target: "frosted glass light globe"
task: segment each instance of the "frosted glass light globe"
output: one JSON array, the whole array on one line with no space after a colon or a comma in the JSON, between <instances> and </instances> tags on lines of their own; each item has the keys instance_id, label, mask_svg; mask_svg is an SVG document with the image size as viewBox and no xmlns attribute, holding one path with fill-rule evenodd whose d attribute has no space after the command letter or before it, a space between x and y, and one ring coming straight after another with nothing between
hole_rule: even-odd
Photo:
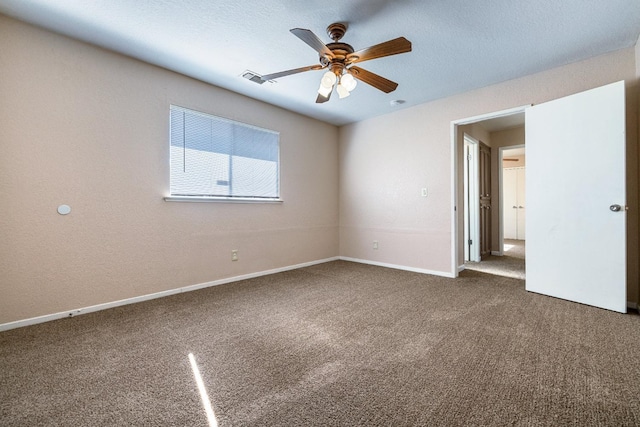
<instances>
[{"instance_id":1,"label":"frosted glass light globe","mask_svg":"<svg viewBox=\"0 0 640 427\"><path fill-rule=\"evenodd\" d=\"M350 93L342 84L338 84L336 88L338 94L340 99L348 97L350 94Z\"/></svg>"},{"instance_id":2,"label":"frosted glass light globe","mask_svg":"<svg viewBox=\"0 0 640 427\"><path fill-rule=\"evenodd\" d=\"M344 86L346 90L351 91L356 87L357 83L356 79L350 74L346 73L348 74L344 74L341 78L341 85Z\"/></svg>"},{"instance_id":3,"label":"frosted glass light globe","mask_svg":"<svg viewBox=\"0 0 640 427\"><path fill-rule=\"evenodd\" d=\"M332 88L332 87L335 83L337 79L336 75L332 72L331 71L327 71L323 76L321 82L321 86L328 88Z\"/></svg>"}]
</instances>

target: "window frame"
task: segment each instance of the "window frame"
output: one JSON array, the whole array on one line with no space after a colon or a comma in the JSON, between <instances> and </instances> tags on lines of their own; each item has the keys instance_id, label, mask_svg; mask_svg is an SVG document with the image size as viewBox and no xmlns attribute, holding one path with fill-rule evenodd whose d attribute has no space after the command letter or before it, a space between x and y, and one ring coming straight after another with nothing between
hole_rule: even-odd
<instances>
[{"instance_id":1,"label":"window frame","mask_svg":"<svg viewBox=\"0 0 640 427\"><path fill-rule=\"evenodd\" d=\"M236 203L282 203L281 192L281 179L280 132L243 122L188 108L173 104L170 104L168 119L169 119L168 128L169 170L169 181L168 190L169 194L164 197L164 200L168 202L213 202ZM171 163L171 149L172 145L171 122L171 117L172 111L180 111L201 116L210 119L241 126L252 129L277 135L277 170L276 175L277 193L276 197L229 196L203 195L175 195L171 193L171 182L172 178Z\"/></svg>"}]
</instances>

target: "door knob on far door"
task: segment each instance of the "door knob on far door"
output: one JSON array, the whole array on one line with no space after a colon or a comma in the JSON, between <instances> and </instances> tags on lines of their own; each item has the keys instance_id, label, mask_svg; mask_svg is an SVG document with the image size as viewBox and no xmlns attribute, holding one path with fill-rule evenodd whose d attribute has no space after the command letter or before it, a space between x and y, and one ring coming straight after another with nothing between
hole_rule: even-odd
<instances>
[{"instance_id":1,"label":"door knob on far door","mask_svg":"<svg viewBox=\"0 0 640 427\"><path fill-rule=\"evenodd\" d=\"M524 209L524 207L522 206L518 206L519 209Z\"/></svg>"},{"instance_id":2,"label":"door knob on far door","mask_svg":"<svg viewBox=\"0 0 640 427\"><path fill-rule=\"evenodd\" d=\"M610 206L610 210L614 212L618 212L622 210L622 206L617 204L614 204Z\"/></svg>"},{"instance_id":3,"label":"door knob on far door","mask_svg":"<svg viewBox=\"0 0 640 427\"><path fill-rule=\"evenodd\" d=\"M517 209L518 207L514 205L515 206L512 206L513 209Z\"/></svg>"}]
</instances>

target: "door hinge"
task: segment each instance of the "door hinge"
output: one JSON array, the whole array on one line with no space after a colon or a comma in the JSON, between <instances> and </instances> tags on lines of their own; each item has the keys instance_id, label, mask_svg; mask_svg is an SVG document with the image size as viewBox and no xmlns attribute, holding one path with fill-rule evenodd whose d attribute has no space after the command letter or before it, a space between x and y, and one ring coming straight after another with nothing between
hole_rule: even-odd
<instances>
[{"instance_id":1,"label":"door hinge","mask_svg":"<svg viewBox=\"0 0 640 427\"><path fill-rule=\"evenodd\" d=\"M468 239L468 245L472 245L473 243L474 242L470 239L469 241Z\"/></svg>"}]
</instances>

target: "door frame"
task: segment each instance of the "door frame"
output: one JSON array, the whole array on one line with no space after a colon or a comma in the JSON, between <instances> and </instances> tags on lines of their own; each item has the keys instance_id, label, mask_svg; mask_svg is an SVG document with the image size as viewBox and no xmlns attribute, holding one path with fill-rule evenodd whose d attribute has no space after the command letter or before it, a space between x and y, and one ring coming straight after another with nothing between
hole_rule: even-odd
<instances>
[{"instance_id":1,"label":"door frame","mask_svg":"<svg viewBox=\"0 0 640 427\"><path fill-rule=\"evenodd\" d=\"M480 141L465 133L463 134L465 152L463 152L464 174L464 201L467 202L463 210L464 218L464 238L463 242L465 250L464 261L480 262L480 217L479 206L480 202L479 191L479 151Z\"/></svg>"},{"instance_id":2,"label":"door frame","mask_svg":"<svg viewBox=\"0 0 640 427\"><path fill-rule=\"evenodd\" d=\"M503 176L504 164L503 160L504 156L504 151L521 148L526 148L526 144L519 144L519 145L499 147L498 152L498 161L499 165L498 174L498 184L499 188L498 201L501 212L499 216L499 233L498 237L499 245L499 251L494 251L494 255L504 256L504 212L502 211L503 207L504 197ZM526 153L525 158L526 160Z\"/></svg>"},{"instance_id":3,"label":"door frame","mask_svg":"<svg viewBox=\"0 0 640 427\"><path fill-rule=\"evenodd\" d=\"M459 272L464 270L464 254L460 260L459 254L459 232L458 221L459 217L457 208L460 192L458 175L459 171L458 164L463 160L461 156L464 156L464 150L459 150L457 146L460 137L458 127L483 121L494 118L503 117L521 113L532 105L528 104L522 106L466 118L455 120L450 123L451 146L451 243L451 271L454 278L459 276Z\"/></svg>"}]
</instances>

